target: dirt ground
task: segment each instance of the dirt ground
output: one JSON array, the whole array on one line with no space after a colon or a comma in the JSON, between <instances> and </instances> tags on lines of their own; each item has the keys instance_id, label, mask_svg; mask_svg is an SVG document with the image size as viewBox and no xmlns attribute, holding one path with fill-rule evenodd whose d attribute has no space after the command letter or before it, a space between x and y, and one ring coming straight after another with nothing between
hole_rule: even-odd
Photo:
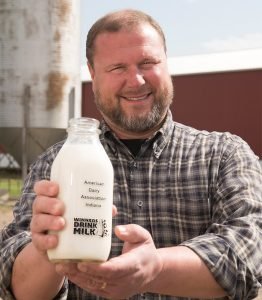
<instances>
[{"instance_id":1,"label":"dirt ground","mask_svg":"<svg viewBox=\"0 0 262 300\"><path fill-rule=\"evenodd\" d=\"M0 205L0 229L2 229L4 225L8 224L11 220L12 222L13 216L12 211L12 207L8 206Z\"/></svg>"},{"instance_id":2,"label":"dirt ground","mask_svg":"<svg viewBox=\"0 0 262 300\"><path fill-rule=\"evenodd\" d=\"M1 229L13 219L12 208L13 207L9 207L1 205L0 206L0 229ZM257 296L256 300L262 300L262 288L261 290L258 297Z\"/></svg>"}]
</instances>

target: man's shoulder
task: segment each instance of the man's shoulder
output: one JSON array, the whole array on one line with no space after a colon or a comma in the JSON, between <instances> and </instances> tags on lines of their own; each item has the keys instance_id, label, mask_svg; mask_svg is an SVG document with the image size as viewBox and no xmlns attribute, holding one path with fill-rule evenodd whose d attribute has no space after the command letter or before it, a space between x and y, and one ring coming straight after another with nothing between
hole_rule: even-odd
<instances>
[{"instance_id":1,"label":"man's shoulder","mask_svg":"<svg viewBox=\"0 0 262 300\"><path fill-rule=\"evenodd\" d=\"M216 141L225 142L245 143L245 142L242 138L235 134L226 131L222 132L218 131L210 131L202 129L198 129L188 125L183 124L176 122L174 122L174 131L175 135L179 138L183 137L192 140L196 141L196 139L204 141L208 141L212 142Z\"/></svg>"},{"instance_id":2,"label":"man's shoulder","mask_svg":"<svg viewBox=\"0 0 262 300\"><path fill-rule=\"evenodd\" d=\"M38 164L40 162L44 162L47 164L52 164L53 161L62 147L65 141L66 140L61 140L63 141L60 141L47 148L42 154L40 154L32 165Z\"/></svg>"},{"instance_id":3,"label":"man's shoulder","mask_svg":"<svg viewBox=\"0 0 262 300\"><path fill-rule=\"evenodd\" d=\"M176 122L175 122L174 131L174 140L184 148L189 149L197 149L202 152L209 152L218 153L226 155L229 155L238 149L242 148L249 152L250 148L248 144L239 136L229 132L210 131L204 130L199 129Z\"/></svg>"}]
</instances>

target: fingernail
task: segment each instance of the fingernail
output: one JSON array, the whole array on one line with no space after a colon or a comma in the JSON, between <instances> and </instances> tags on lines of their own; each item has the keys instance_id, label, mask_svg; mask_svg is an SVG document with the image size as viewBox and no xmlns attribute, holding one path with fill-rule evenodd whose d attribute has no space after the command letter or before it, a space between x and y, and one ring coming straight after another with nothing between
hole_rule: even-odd
<instances>
[{"instance_id":1,"label":"fingernail","mask_svg":"<svg viewBox=\"0 0 262 300\"><path fill-rule=\"evenodd\" d=\"M127 233L126 227L121 225L118 225L117 228L120 233L125 234Z\"/></svg>"}]
</instances>

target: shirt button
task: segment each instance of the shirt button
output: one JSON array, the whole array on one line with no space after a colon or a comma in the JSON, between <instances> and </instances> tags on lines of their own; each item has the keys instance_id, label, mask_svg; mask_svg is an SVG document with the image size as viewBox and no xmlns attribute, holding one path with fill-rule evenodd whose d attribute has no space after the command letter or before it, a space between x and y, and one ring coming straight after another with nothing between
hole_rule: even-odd
<instances>
[{"instance_id":1,"label":"shirt button","mask_svg":"<svg viewBox=\"0 0 262 300\"><path fill-rule=\"evenodd\" d=\"M141 200L140 199L137 203L138 206L141 207L143 206L143 201Z\"/></svg>"}]
</instances>

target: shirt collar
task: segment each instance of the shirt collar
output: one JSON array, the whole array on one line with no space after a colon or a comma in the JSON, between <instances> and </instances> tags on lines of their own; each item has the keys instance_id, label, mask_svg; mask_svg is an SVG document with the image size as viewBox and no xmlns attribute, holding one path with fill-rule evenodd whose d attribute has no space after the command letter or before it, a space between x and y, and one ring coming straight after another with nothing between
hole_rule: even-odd
<instances>
[{"instance_id":1,"label":"shirt collar","mask_svg":"<svg viewBox=\"0 0 262 300\"><path fill-rule=\"evenodd\" d=\"M174 124L171 111L169 109L168 111L165 120L162 126L154 135L151 139L153 139L154 140L153 147L154 154L156 158L159 158L163 150L169 141L173 132Z\"/></svg>"},{"instance_id":2,"label":"shirt collar","mask_svg":"<svg viewBox=\"0 0 262 300\"><path fill-rule=\"evenodd\" d=\"M165 120L161 128L153 134L154 135L146 140L146 141L149 145L149 142L153 147L154 154L156 158L159 158L163 150L170 139L173 131L174 123L172 118L172 114L170 110L168 110ZM111 149L113 153L117 155L116 142L117 140L119 143L119 139L109 127L103 119L100 124L101 133L100 138L100 139L105 141Z\"/></svg>"}]
</instances>

